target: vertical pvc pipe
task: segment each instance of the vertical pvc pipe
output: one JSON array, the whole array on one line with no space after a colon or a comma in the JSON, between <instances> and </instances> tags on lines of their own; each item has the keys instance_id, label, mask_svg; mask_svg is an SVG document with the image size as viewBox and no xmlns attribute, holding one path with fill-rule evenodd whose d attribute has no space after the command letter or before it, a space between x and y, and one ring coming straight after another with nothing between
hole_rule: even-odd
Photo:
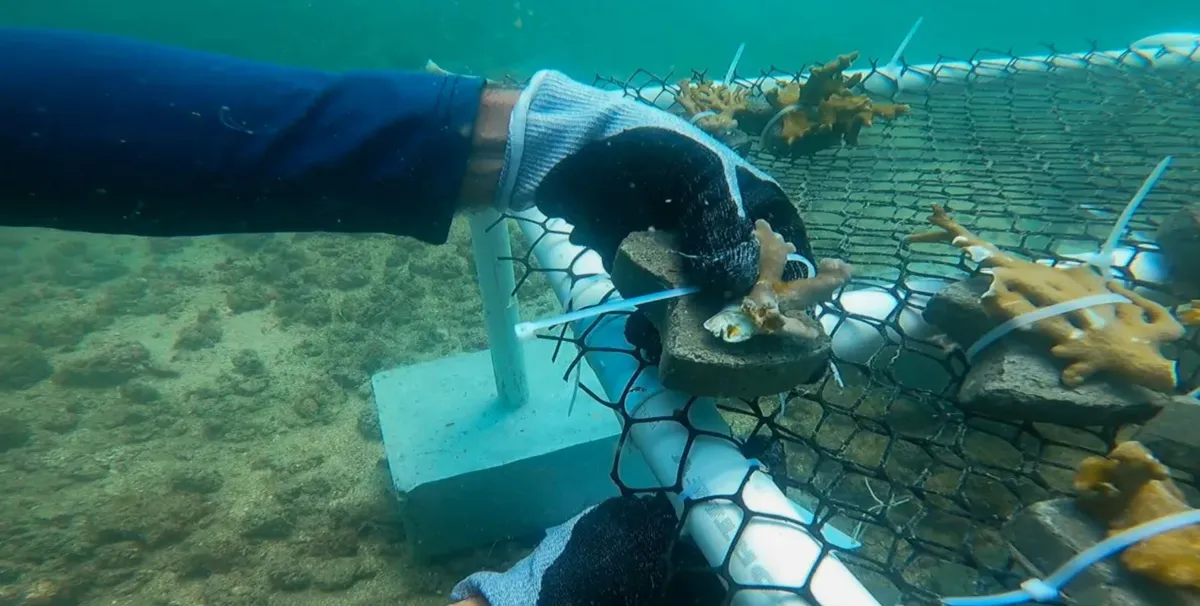
<instances>
[{"instance_id":1,"label":"vertical pvc pipe","mask_svg":"<svg viewBox=\"0 0 1200 606\"><path fill-rule=\"evenodd\" d=\"M524 351L514 329L519 319L519 308L514 294L515 284L513 268L511 243L506 221L501 221L499 213L489 208L471 214L469 218L474 256L497 393L501 404L515 408L526 404L530 396Z\"/></svg>"}]
</instances>

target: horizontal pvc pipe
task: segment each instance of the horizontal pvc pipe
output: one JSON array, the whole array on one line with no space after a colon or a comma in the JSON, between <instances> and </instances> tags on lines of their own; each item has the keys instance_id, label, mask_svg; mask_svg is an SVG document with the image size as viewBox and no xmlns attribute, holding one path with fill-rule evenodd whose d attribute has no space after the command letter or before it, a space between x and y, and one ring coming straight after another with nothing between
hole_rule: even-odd
<instances>
[{"instance_id":1,"label":"horizontal pvc pipe","mask_svg":"<svg viewBox=\"0 0 1200 606\"><path fill-rule=\"evenodd\" d=\"M1160 34L1141 39L1124 49L984 59L969 61L951 60L934 63L906 65L897 70L894 66L883 66L873 73L870 68L846 70L845 75L861 74L864 78L862 85L867 92L883 96L890 96L897 93L913 93L927 90L936 83L960 83L994 79L1012 75L1016 72L1046 72L1068 68L1081 68L1121 64L1133 67L1151 67L1156 68L1179 67L1200 61L1200 33L1190 32ZM665 109L673 105L677 88L673 85L648 85L628 92ZM764 76L752 79L737 79L738 84L755 83L765 92L773 90L781 77Z\"/></svg>"},{"instance_id":2,"label":"horizontal pvc pipe","mask_svg":"<svg viewBox=\"0 0 1200 606\"><path fill-rule=\"evenodd\" d=\"M716 500L697 503L688 515L685 528L711 564L720 564L732 550L728 571L737 582L801 588L807 584L820 606L879 606L877 602L842 562L831 556L821 557L821 543L801 525L753 517L735 545L734 531L747 513L731 501ZM630 438L662 485L673 485L682 466L683 484L691 494L734 495L741 485L751 465L732 441L708 437L699 437L683 459L690 431L675 422L636 423L629 430ZM654 372L640 372L638 360L627 352L633 348L624 337L625 315L579 320L572 325L575 336L583 338L586 358L608 399L624 403L631 418L667 417L688 405L688 395L663 388ZM558 270L546 273L562 305L578 309L601 303L614 289L598 255L568 242L571 225L532 209L519 215L519 224L540 267ZM802 520L796 505L784 496L765 473L753 473L741 494L746 504L753 511ZM795 605L816 606L799 597L775 591L739 591L733 599L736 606ZM690 406L691 420L697 427L727 435L730 431L711 400L703 399ZM572 281L571 276L591 276Z\"/></svg>"}]
</instances>

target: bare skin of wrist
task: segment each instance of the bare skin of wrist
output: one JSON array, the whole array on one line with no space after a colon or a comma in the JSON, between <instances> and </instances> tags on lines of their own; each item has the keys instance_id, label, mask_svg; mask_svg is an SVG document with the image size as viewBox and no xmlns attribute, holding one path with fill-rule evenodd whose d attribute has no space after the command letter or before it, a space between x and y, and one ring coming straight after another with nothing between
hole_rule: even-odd
<instances>
[{"instance_id":1,"label":"bare skin of wrist","mask_svg":"<svg viewBox=\"0 0 1200 606\"><path fill-rule=\"evenodd\" d=\"M492 206L499 184L499 176L503 163L509 128L510 116L520 94L519 90L486 87L481 95L480 106L472 134L472 146L458 202L458 210L472 210Z\"/></svg>"}]
</instances>

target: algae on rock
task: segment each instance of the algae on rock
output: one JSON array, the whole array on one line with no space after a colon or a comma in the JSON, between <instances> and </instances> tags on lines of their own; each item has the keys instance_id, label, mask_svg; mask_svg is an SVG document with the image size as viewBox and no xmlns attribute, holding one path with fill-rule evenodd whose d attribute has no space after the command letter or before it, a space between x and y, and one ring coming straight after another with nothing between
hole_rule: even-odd
<instances>
[{"instance_id":1,"label":"algae on rock","mask_svg":"<svg viewBox=\"0 0 1200 606\"><path fill-rule=\"evenodd\" d=\"M35 385L52 375L53 371L52 365L40 348L32 344L21 342L8 342L0 341L0 389L13 390L23 390Z\"/></svg>"}]
</instances>

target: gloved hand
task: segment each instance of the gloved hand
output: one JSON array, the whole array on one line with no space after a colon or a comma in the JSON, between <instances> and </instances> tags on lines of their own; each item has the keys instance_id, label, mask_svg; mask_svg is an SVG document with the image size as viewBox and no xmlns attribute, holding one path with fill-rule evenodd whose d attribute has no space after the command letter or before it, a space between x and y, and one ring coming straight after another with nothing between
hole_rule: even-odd
<instances>
[{"instance_id":1,"label":"gloved hand","mask_svg":"<svg viewBox=\"0 0 1200 606\"><path fill-rule=\"evenodd\" d=\"M550 530L535 551L505 572L478 572L457 583L450 596L454 602L482 596L490 606L643 606L663 603L667 583L668 551L676 533L676 517L670 502L663 496L649 498L627 496L609 499Z\"/></svg>"},{"instance_id":2,"label":"gloved hand","mask_svg":"<svg viewBox=\"0 0 1200 606\"><path fill-rule=\"evenodd\" d=\"M745 293L757 279L758 245L753 236L753 221L764 219L805 257L813 258L803 223L780 184L699 129L661 109L627 97L620 91L607 91L579 83L556 71L539 71L523 91L512 114L497 200L500 210L524 210L535 205L548 216L563 218L575 226L571 242L596 250L609 268L621 241L631 232L651 228L675 230L692 283L716 292ZM802 263L789 263L784 279L806 277Z\"/></svg>"}]
</instances>

